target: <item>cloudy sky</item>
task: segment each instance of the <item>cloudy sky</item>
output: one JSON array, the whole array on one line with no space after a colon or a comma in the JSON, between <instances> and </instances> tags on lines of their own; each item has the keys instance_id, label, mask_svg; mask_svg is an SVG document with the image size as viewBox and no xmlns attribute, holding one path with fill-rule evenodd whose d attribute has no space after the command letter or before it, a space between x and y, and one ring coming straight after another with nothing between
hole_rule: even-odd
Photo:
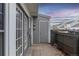
<instances>
[{"instance_id":1,"label":"cloudy sky","mask_svg":"<svg viewBox=\"0 0 79 59\"><path fill-rule=\"evenodd\" d=\"M43 4L39 4L39 13L42 14L48 15L52 17L64 17L75 16L79 16L79 4L75 3L69 3L71 4L67 3L62 3L64 4L60 3L45 3Z\"/></svg>"}]
</instances>

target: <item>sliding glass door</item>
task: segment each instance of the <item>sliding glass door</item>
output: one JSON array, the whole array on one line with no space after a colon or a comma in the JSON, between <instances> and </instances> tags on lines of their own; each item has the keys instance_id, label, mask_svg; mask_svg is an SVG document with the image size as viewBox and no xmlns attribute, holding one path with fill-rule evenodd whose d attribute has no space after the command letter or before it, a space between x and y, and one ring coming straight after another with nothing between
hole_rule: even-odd
<instances>
[{"instance_id":1,"label":"sliding glass door","mask_svg":"<svg viewBox=\"0 0 79 59\"><path fill-rule=\"evenodd\" d=\"M16 55L18 56L22 56L24 53L26 49L27 51L28 41L28 30L29 24L27 20L28 20L28 17L22 9L20 5L18 4L17 3L16 12Z\"/></svg>"},{"instance_id":2,"label":"sliding glass door","mask_svg":"<svg viewBox=\"0 0 79 59\"><path fill-rule=\"evenodd\" d=\"M25 56L26 52L25 54L26 51L28 46L28 20L27 22L28 18L24 13L23 15L23 51Z\"/></svg>"},{"instance_id":3,"label":"sliding glass door","mask_svg":"<svg viewBox=\"0 0 79 59\"><path fill-rule=\"evenodd\" d=\"M23 20L22 22L22 10L21 12L20 8L17 7L16 10L16 55L18 56L23 54L23 49L22 51L23 45L22 44L23 40L22 35L22 30L23 32L22 27L23 25L22 24Z\"/></svg>"}]
</instances>

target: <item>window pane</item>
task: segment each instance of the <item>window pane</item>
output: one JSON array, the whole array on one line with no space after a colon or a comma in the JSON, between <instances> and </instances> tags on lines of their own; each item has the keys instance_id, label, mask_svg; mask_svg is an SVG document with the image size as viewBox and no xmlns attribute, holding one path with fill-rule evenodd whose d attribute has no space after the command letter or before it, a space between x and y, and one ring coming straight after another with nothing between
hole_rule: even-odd
<instances>
[{"instance_id":1,"label":"window pane","mask_svg":"<svg viewBox=\"0 0 79 59\"><path fill-rule=\"evenodd\" d=\"M22 43L22 13L23 13L21 9L18 7L16 9L16 24L17 22L16 27L16 39L17 39L16 43L16 47L17 51L16 50L16 55L18 55L18 56L22 54L22 46L23 48Z\"/></svg>"},{"instance_id":2,"label":"window pane","mask_svg":"<svg viewBox=\"0 0 79 59\"><path fill-rule=\"evenodd\" d=\"M3 25L2 18L2 14L0 14L0 29L2 29L2 23Z\"/></svg>"},{"instance_id":3,"label":"window pane","mask_svg":"<svg viewBox=\"0 0 79 59\"><path fill-rule=\"evenodd\" d=\"M4 25L3 27L4 23L3 12L4 11L3 8L4 8L3 5L5 4L0 3L0 30L4 30ZM4 32L0 32L0 56L4 55Z\"/></svg>"},{"instance_id":4,"label":"window pane","mask_svg":"<svg viewBox=\"0 0 79 59\"><path fill-rule=\"evenodd\" d=\"M2 12L2 3L0 3L0 12Z\"/></svg>"},{"instance_id":5,"label":"window pane","mask_svg":"<svg viewBox=\"0 0 79 59\"><path fill-rule=\"evenodd\" d=\"M4 26L3 25L4 20L3 15L3 13L4 9L3 4L0 3L0 30L2 30Z\"/></svg>"}]
</instances>

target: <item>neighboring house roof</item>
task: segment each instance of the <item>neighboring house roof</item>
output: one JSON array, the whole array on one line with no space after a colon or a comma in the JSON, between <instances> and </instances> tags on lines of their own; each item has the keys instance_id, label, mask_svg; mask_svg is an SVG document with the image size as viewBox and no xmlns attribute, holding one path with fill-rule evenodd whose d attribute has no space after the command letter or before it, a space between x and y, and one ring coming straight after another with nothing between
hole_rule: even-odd
<instances>
[{"instance_id":1,"label":"neighboring house roof","mask_svg":"<svg viewBox=\"0 0 79 59\"><path fill-rule=\"evenodd\" d=\"M50 19L52 17L47 15L42 14L38 14L38 18L39 16L42 17Z\"/></svg>"}]
</instances>

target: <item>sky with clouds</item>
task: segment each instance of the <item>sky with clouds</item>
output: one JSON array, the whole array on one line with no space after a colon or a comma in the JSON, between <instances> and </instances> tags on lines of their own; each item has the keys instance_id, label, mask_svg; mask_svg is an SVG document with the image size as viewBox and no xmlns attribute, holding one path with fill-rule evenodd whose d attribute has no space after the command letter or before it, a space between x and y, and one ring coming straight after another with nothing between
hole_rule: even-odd
<instances>
[{"instance_id":1,"label":"sky with clouds","mask_svg":"<svg viewBox=\"0 0 79 59\"><path fill-rule=\"evenodd\" d=\"M48 15L52 17L64 17L75 16L79 16L79 4L77 3L42 3L44 4L39 4L39 14L43 14Z\"/></svg>"}]
</instances>

